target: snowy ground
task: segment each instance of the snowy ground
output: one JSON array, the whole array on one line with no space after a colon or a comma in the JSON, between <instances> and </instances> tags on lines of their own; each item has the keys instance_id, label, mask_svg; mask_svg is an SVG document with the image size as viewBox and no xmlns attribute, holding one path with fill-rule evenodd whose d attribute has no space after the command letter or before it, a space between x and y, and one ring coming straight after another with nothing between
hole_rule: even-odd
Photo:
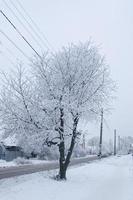
<instances>
[{"instance_id":1,"label":"snowy ground","mask_svg":"<svg viewBox=\"0 0 133 200\"><path fill-rule=\"evenodd\" d=\"M58 182L49 177L56 171L47 172L43 172L9 179L1 180L0 183L0 200L28 200L30 199L35 200L39 199L40 200L74 200L72 199L79 200L133 200L133 160L131 155L127 155L129 156L115 157L107 158L100 161L96 161L90 164L87 164L80 166L70 168L67 175L68 179L67 181Z\"/></svg>"}]
</instances>

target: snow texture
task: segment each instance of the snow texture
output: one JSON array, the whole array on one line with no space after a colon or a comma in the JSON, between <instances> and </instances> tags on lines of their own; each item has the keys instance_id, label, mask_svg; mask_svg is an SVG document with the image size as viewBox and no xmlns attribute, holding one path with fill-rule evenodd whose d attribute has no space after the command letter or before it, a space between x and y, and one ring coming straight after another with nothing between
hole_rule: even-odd
<instances>
[{"instance_id":1,"label":"snow texture","mask_svg":"<svg viewBox=\"0 0 133 200\"><path fill-rule=\"evenodd\" d=\"M0 182L0 200L30 200L28 199L37 200L35 199L43 200L74 200L72 199L79 200L133 200L133 192L132 188L133 182L133 159L131 155L126 156L118 157L112 157L108 158L98 161L93 162L93 163L71 168L68 172L68 181L56 181L48 177L52 176L55 171L48 172L44 172L13 178L2 180Z\"/></svg>"}]
</instances>

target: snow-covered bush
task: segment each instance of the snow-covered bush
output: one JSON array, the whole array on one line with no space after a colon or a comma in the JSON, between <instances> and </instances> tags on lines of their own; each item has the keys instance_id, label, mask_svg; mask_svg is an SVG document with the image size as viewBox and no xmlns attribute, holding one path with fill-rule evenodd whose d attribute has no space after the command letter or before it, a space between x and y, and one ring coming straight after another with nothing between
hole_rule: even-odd
<instances>
[{"instance_id":1,"label":"snow-covered bush","mask_svg":"<svg viewBox=\"0 0 133 200\"><path fill-rule=\"evenodd\" d=\"M88 140L87 146L90 148L91 154L97 154L98 156L99 152L99 138L100 137L96 136L91 138ZM113 145L111 139L109 142L105 141L102 142L102 155L108 155L112 154L113 150Z\"/></svg>"},{"instance_id":2,"label":"snow-covered bush","mask_svg":"<svg viewBox=\"0 0 133 200\"><path fill-rule=\"evenodd\" d=\"M89 155L90 155L90 150L87 148L84 149L81 145L76 145L73 151L73 153L72 157L83 157Z\"/></svg>"},{"instance_id":3,"label":"snow-covered bush","mask_svg":"<svg viewBox=\"0 0 133 200\"><path fill-rule=\"evenodd\" d=\"M45 145L42 149L42 151L38 154L38 158L44 160L58 160L59 158L59 153L57 149L58 148L52 147L50 148L46 146Z\"/></svg>"},{"instance_id":4,"label":"snow-covered bush","mask_svg":"<svg viewBox=\"0 0 133 200\"><path fill-rule=\"evenodd\" d=\"M133 137L129 136L125 136L127 137L120 137L117 150L118 154L122 154L120 155L124 154L123 155L130 153L132 153L133 151Z\"/></svg>"},{"instance_id":5,"label":"snow-covered bush","mask_svg":"<svg viewBox=\"0 0 133 200\"><path fill-rule=\"evenodd\" d=\"M24 158L19 157L13 160L13 162L14 162L18 165L22 165L31 164L33 163L29 160Z\"/></svg>"}]
</instances>

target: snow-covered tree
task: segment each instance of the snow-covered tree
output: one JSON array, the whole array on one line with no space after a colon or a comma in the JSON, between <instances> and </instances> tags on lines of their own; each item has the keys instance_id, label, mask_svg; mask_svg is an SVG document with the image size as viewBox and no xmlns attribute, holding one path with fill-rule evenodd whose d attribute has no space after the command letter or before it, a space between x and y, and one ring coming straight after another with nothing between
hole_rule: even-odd
<instances>
[{"instance_id":1,"label":"snow-covered tree","mask_svg":"<svg viewBox=\"0 0 133 200\"><path fill-rule=\"evenodd\" d=\"M87 144L91 149L92 154L97 154L98 156L99 150L99 139L101 139L97 136L95 136L89 139ZM102 144L102 154L103 156L106 155L114 153L113 152L113 145L112 140L109 140L109 142L107 141L103 141Z\"/></svg>"},{"instance_id":2,"label":"snow-covered tree","mask_svg":"<svg viewBox=\"0 0 133 200\"><path fill-rule=\"evenodd\" d=\"M127 154L133 152L133 137L129 136L124 136L126 137L122 136L124 137L120 137L118 141L117 148L117 152L120 154Z\"/></svg>"},{"instance_id":3,"label":"snow-covered tree","mask_svg":"<svg viewBox=\"0 0 133 200\"><path fill-rule=\"evenodd\" d=\"M95 136L93 137L88 140L88 144L87 145L91 148L92 154L98 154L99 150L99 137L97 136Z\"/></svg>"},{"instance_id":4,"label":"snow-covered tree","mask_svg":"<svg viewBox=\"0 0 133 200\"><path fill-rule=\"evenodd\" d=\"M3 82L3 88L1 92L0 103L1 121L0 121L2 129L4 130L4 137L13 136L15 135L18 145L20 145L25 151L30 153L35 150L36 152L41 151L40 147L41 145L41 141L44 142L42 137L44 134L43 130L46 128L42 127L42 126L41 122L42 118L40 118L39 111L36 106L36 97L35 86L33 82L34 80L24 68L20 65L16 68L17 69L8 75L2 74ZM44 125L46 123L43 123L43 127Z\"/></svg>"},{"instance_id":5,"label":"snow-covered tree","mask_svg":"<svg viewBox=\"0 0 133 200\"><path fill-rule=\"evenodd\" d=\"M103 57L99 53L97 48L89 43L74 45L73 44L68 47L64 48L59 52L52 57L52 59L46 58L41 60L35 60L34 65L35 72L38 83L38 92L41 93L44 106L43 110L51 119L53 125L53 133L51 138L51 132L48 136L46 141L49 146L58 145L60 154L60 165L59 178L62 179L66 178L66 171L70 162L71 157L75 143L79 134L77 129L79 120L86 117L91 118L97 113L98 113L102 106L108 103L109 98L113 87L112 80L110 79L108 66L106 65Z\"/></svg>"},{"instance_id":6,"label":"snow-covered tree","mask_svg":"<svg viewBox=\"0 0 133 200\"><path fill-rule=\"evenodd\" d=\"M45 54L42 59L38 58L33 59L32 66L31 75L25 76L22 80L22 73L20 69L19 72L10 82L7 78L8 83L5 87L1 99L1 104L2 122L7 133L13 132L21 137L21 143L25 143L26 140L31 142L31 147L33 144L33 149L40 148L44 145L52 146L57 144L59 151L59 164L60 168L58 178L61 179L66 179L66 173L76 141L80 135L77 129L79 122L84 118L92 119L100 110L103 106L107 106L112 93L113 86L108 67L105 62L103 57L99 53L97 48L89 42L85 43L86 44L81 43L77 45L72 44L53 55L49 55Z\"/></svg>"}]
</instances>

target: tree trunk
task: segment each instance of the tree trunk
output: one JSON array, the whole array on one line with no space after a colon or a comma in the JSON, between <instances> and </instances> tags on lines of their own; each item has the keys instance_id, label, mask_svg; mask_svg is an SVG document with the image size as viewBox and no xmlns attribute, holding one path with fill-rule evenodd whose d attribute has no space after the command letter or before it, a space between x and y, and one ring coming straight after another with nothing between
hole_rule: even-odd
<instances>
[{"instance_id":1,"label":"tree trunk","mask_svg":"<svg viewBox=\"0 0 133 200\"><path fill-rule=\"evenodd\" d=\"M66 180L66 173L68 166L69 165L72 154L74 148L75 142L77 135L77 126L79 118L78 117L78 113L74 119L73 128L72 137L70 147L68 151L68 153L66 159L65 158L65 151L64 134L64 118L63 120L64 114L63 109L60 109L60 127L59 131L60 137L59 152L60 154L59 165L60 163L59 167L60 167L59 171L59 175L57 177L58 180Z\"/></svg>"},{"instance_id":2,"label":"tree trunk","mask_svg":"<svg viewBox=\"0 0 133 200\"><path fill-rule=\"evenodd\" d=\"M65 167L66 171L70 162L71 157L73 152L74 147L76 138L77 136L77 126L79 118L78 117L78 113L77 116L74 118L73 129L72 137L70 147L68 151L68 152L65 162Z\"/></svg>"},{"instance_id":3,"label":"tree trunk","mask_svg":"<svg viewBox=\"0 0 133 200\"><path fill-rule=\"evenodd\" d=\"M66 179L66 175L65 162L65 156L64 151L65 153L65 148L64 141L62 141L59 146L60 158L59 163L60 163L59 167L60 165L59 174L59 179Z\"/></svg>"},{"instance_id":4,"label":"tree trunk","mask_svg":"<svg viewBox=\"0 0 133 200\"><path fill-rule=\"evenodd\" d=\"M59 132L60 138L59 151L60 155L59 164L60 169L59 170L59 174L58 178L61 180L66 179L66 175L65 162L65 150L64 135L64 113L63 108L60 108L60 123Z\"/></svg>"}]
</instances>

